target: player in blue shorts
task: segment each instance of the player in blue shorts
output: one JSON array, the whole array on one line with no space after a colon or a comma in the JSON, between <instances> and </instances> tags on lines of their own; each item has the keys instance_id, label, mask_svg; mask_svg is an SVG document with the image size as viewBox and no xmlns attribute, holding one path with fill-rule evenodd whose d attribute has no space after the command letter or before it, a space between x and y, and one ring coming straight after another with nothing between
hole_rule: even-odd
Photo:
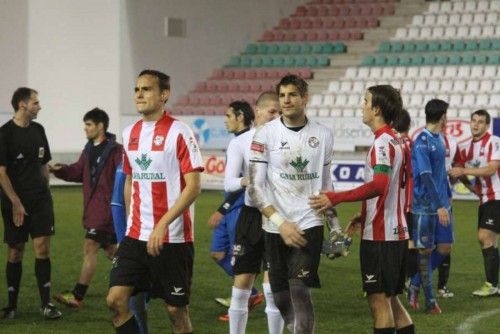
<instances>
[{"instance_id":1,"label":"player in blue shorts","mask_svg":"<svg viewBox=\"0 0 500 334\"><path fill-rule=\"evenodd\" d=\"M414 309L419 309L418 296L420 286L423 286L426 302L426 312L432 314L438 314L442 312L436 301L432 288L432 271L437 268L450 251L453 240L453 234L450 203L451 191L449 186L445 164L446 147L441 132L446 123L446 115L448 104L444 101L435 98L425 105L426 123L425 129L416 137L412 150L412 162L414 183L412 208L413 216L413 233L412 237L416 248L419 249L418 271L411 279L411 283L408 292L408 299L410 306Z\"/></svg>"},{"instance_id":2,"label":"player in blue shorts","mask_svg":"<svg viewBox=\"0 0 500 334\"><path fill-rule=\"evenodd\" d=\"M111 205L114 226L117 242L120 243L125 236L126 232L127 218L124 197L124 189L126 174L123 172L122 163L117 168L115 175L114 187L113 189ZM129 302L129 306L137 321L141 334L148 334L146 306L147 300L146 293L141 292L131 297Z\"/></svg>"}]
</instances>

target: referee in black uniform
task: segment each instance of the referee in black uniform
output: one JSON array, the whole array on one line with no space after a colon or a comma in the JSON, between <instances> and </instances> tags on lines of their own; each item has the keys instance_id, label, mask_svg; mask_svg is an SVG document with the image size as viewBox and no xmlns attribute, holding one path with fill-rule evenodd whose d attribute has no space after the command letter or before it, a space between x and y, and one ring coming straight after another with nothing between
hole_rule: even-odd
<instances>
[{"instance_id":1,"label":"referee in black uniform","mask_svg":"<svg viewBox=\"0 0 500 334\"><path fill-rule=\"evenodd\" d=\"M0 315L4 318L16 318L17 302L22 271L22 261L25 245L30 234L32 239L35 256L35 272L41 300L41 315L47 319L56 319L61 317L61 313L49 302L50 294L51 266L49 256L50 236L54 234L54 216L52 199L49 187L49 173L47 164L51 159L50 150L43 126L33 121L41 109L37 91L22 86L14 92L11 103L15 111L13 119L4 124L0 129L0 160L1 210L4 223L4 240L8 246L8 252L6 270L8 293L8 305Z\"/></svg>"}]
</instances>

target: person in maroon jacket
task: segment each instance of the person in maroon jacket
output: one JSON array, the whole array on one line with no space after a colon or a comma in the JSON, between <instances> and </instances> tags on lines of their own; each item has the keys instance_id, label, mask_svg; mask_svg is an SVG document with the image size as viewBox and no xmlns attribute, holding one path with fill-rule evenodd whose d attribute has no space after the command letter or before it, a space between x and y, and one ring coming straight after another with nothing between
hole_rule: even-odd
<instances>
[{"instance_id":1,"label":"person in maroon jacket","mask_svg":"<svg viewBox=\"0 0 500 334\"><path fill-rule=\"evenodd\" d=\"M58 178L71 182L81 182L83 186L84 202L83 223L86 233L83 245L83 262L79 280L72 291L67 291L54 296L55 300L69 307L78 308L83 305L83 300L96 268L97 254L100 248L104 250L107 256L111 261L117 248L117 243L113 225L111 206L111 200L113 189L115 172L122 159L122 146L115 141L115 135L108 133L109 118L105 111L95 108L84 115L85 130L88 141L77 162L69 165L56 164L48 169Z\"/></svg>"}]
</instances>

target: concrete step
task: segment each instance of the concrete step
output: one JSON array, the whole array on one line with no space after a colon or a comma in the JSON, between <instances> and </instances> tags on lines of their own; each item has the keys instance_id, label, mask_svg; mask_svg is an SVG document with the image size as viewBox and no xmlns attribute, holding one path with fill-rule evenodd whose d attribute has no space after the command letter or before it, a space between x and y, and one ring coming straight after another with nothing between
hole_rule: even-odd
<instances>
[{"instance_id":1,"label":"concrete step","mask_svg":"<svg viewBox=\"0 0 500 334\"><path fill-rule=\"evenodd\" d=\"M314 80L310 82L309 83L309 94L310 96L314 94L321 94L325 92L328 88L328 87L330 80Z\"/></svg>"},{"instance_id":2,"label":"concrete step","mask_svg":"<svg viewBox=\"0 0 500 334\"><path fill-rule=\"evenodd\" d=\"M344 75L345 72L347 68L347 66L339 66L337 67L331 67L325 68L315 71L314 76L314 80L330 80L333 78L338 78Z\"/></svg>"},{"instance_id":3,"label":"concrete step","mask_svg":"<svg viewBox=\"0 0 500 334\"><path fill-rule=\"evenodd\" d=\"M372 41L361 41L366 43L358 43L351 45L348 46L348 52L351 53L351 52L355 54L366 54L374 52L378 47L378 42L376 43Z\"/></svg>"},{"instance_id":4,"label":"concrete step","mask_svg":"<svg viewBox=\"0 0 500 334\"><path fill-rule=\"evenodd\" d=\"M429 6L430 2L413 1L409 3L408 2L402 3L397 4L396 10L395 11L395 15L415 15L423 12L427 10Z\"/></svg>"},{"instance_id":5,"label":"concrete step","mask_svg":"<svg viewBox=\"0 0 500 334\"><path fill-rule=\"evenodd\" d=\"M414 15L398 15L396 16L387 16L380 19L380 27L383 28L395 28L404 27L406 24L411 23L412 19Z\"/></svg>"},{"instance_id":6,"label":"concrete step","mask_svg":"<svg viewBox=\"0 0 500 334\"><path fill-rule=\"evenodd\" d=\"M377 41L379 42L382 41L388 40L394 36L396 32L396 28L394 28L390 30L386 29L382 30L375 29L377 30L368 31L364 33L364 38L368 40Z\"/></svg>"}]
</instances>

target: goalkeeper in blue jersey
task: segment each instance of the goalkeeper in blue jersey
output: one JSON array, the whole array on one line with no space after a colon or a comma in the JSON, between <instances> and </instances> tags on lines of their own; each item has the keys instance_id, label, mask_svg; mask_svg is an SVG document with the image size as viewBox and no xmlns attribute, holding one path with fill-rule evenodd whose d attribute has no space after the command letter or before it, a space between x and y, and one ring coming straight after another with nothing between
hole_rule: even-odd
<instances>
[{"instance_id":1,"label":"goalkeeper in blue jersey","mask_svg":"<svg viewBox=\"0 0 500 334\"><path fill-rule=\"evenodd\" d=\"M117 168L115 175L114 187L112 197L111 206L114 226L117 242L120 243L123 239L125 237L127 224L127 216L124 198L124 189L126 174L123 172L122 163ZM136 294L130 298L129 307L137 321L141 334L148 334L146 306L147 294L143 292Z\"/></svg>"},{"instance_id":2,"label":"goalkeeper in blue jersey","mask_svg":"<svg viewBox=\"0 0 500 334\"><path fill-rule=\"evenodd\" d=\"M408 292L408 300L410 305L414 310L419 308L418 297L419 289L422 284L426 302L426 312L432 314L440 314L441 310L436 302L432 288L432 271L439 266L442 261L450 251L453 240L453 233L450 207L451 190L449 186L445 162L446 148L441 132L446 123L446 115L448 104L444 101L435 98L425 105L426 125L424 129L415 140L412 150L412 164L414 181L412 210L413 214L413 239L415 247L419 249L418 271L411 279L411 283Z\"/></svg>"}]
</instances>

